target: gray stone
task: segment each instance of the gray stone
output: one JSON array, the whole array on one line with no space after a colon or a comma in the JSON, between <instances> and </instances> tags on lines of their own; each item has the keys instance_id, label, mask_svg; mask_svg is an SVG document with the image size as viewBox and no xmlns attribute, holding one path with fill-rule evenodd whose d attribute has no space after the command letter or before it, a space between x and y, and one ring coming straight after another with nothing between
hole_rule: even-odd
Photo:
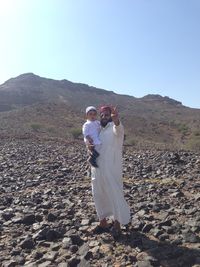
<instances>
[{"instance_id":1,"label":"gray stone","mask_svg":"<svg viewBox=\"0 0 200 267\"><path fill-rule=\"evenodd\" d=\"M186 233L184 234L183 235L183 240L186 242L192 243L196 243L200 242L200 238L193 233Z\"/></svg>"},{"instance_id":2,"label":"gray stone","mask_svg":"<svg viewBox=\"0 0 200 267\"><path fill-rule=\"evenodd\" d=\"M49 213L47 217L47 220L50 222L54 222L57 218L57 216L55 214L51 213Z\"/></svg>"},{"instance_id":3,"label":"gray stone","mask_svg":"<svg viewBox=\"0 0 200 267\"><path fill-rule=\"evenodd\" d=\"M80 263L80 259L76 257L72 257L68 262L69 267L78 267L76 266Z\"/></svg>"},{"instance_id":4,"label":"gray stone","mask_svg":"<svg viewBox=\"0 0 200 267\"><path fill-rule=\"evenodd\" d=\"M151 224L147 224L142 228L142 232L146 233L150 231L153 227L153 225Z\"/></svg>"},{"instance_id":5,"label":"gray stone","mask_svg":"<svg viewBox=\"0 0 200 267\"><path fill-rule=\"evenodd\" d=\"M22 241L20 245L22 249L33 249L35 247L35 243L32 238L26 238L26 239Z\"/></svg>"},{"instance_id":6,"label":"gray stone","mask_svg":"<svg viewBox=\"0 0 200 267\"><path fill-rule=\"evenodd\" d=\"M53 263L50 261L46 261L37 265L39 266L37 267L47 267L51 265Z\"/></svg>"},{"instance_id":7,"label":"gray stone","mask_svg":"<svg viewBox=\"0 0 200 267\"><path fill-rule=\"evenodd\" d=\"M72 253L76 253L78 251L79 247L76 245L71 245L70 248L69 248Z\"/></svg>"},{"instance_id":8,"label":"gray stone","mask_svg":"<svg viewBox=\"0 0 200 267\"><path fill-rule=\"evenodd\" d=\"M33 214L28 214L27 216L26 214L22 220L22 223L26 225L31 225L36 222L35 217L35 215Z\"/></svg>"},{"instance_id":9,"label":"gray stone","mask_svg":"<svg viewBox=\"0 0 200 267\"><path fill-rule=\"evenodd\" d=\"M2 263L2 267L16 267L18 264L19 263L15 260L9 260L11 261L6 261Z\"/></svg>"},{"instance_id":10,"label":"gray stone","mask_svg":"<svg viewBox=\"0 0 200 267\"><path fill-rule=\"evenodd\" d=\"M91 266L89 262L85 259L84 258L82 259L81 260L77 267L90 267Z\"/></svg>"},{"instance_id":11,"label":"gray stone","mask_svg":"<svg viewBox=\"0 0 200 267\"><path fill-rule=\"evenodd\" d=\"M70 237L72 241L72 244L80 246L82 245L84 241L82 240L80 236L76 234L72 234Z\"/></svg>"},{"instance_id":12,"label":"gray stone","mask_svg":"<svg viewBox=\"0 0 200 267\"><path fill-rule=\"evenodd\" d=\"M137 263L137 267L153 267L155 266L151 264L150 261L138 261Z\"/></svg>"},{"instance_id":13,"label":"gray stone","mask_svg":"<svg viewBox=\"0 0 200 267\"><path fill-rule=\"evenodd\" d=\"M66 262L62 262L58 264L58 267L68 267L68 263Z\"/></svg>"},{"instance_id":14,"label":"gray stone","mask_svg":"<svg viewBox=\"0 0 200 267\"><path fill-rule=\"evenodd\" d=\"M48 261L54 261L58 255L58 252L54 251L50 251L52 252L46 252L48 253L44 254L43 259L48 260L46 261L50 260Z\"/></svg>"}]
</instances>

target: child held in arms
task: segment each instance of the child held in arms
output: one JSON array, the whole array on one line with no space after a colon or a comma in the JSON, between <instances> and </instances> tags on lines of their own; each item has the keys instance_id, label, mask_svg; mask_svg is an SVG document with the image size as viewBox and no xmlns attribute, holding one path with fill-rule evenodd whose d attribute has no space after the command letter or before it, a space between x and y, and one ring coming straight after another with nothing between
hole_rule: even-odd
<instances>
[{"instance_id":1,"label":"child held in arms","mask_svg":"<svg viewBox=\"0 0 200 267\"><path fill-rule=\"evenodd\" d=\"M89 156L88 161L93 167L97 168L98 166L96 162L96 160L99 155L98 151L97 151L99 146L101 145L101 142L99 138L100 128L100 123L97 119L97 111L95 107L94 106L90 106L86 108L86 121L83 125L82 128L82 132L84 137L84 141L87 147L89 152Z\"/></svg>"}]
</instances>

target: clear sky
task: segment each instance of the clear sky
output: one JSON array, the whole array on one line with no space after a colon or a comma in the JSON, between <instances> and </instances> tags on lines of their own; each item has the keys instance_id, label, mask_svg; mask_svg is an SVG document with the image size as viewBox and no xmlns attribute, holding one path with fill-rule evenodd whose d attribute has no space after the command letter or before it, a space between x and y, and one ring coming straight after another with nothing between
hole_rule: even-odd
<instances>
[{"instance_id":1,"label":"clear sky","mask_svg":"<svg viewBox=\"0 0 200 267\"><path fill-rule=\"evenodd\" d=\"M200 108L200 0L0 0L0 84L10 78L26 72L32 72L41 76L56 79L66 79L76 82L80 82L119 93L132 95L136 97L141 97L147 94L160 94L164 96L168 96L180 101L187 106Z\"/></svg>"}]
</instances>

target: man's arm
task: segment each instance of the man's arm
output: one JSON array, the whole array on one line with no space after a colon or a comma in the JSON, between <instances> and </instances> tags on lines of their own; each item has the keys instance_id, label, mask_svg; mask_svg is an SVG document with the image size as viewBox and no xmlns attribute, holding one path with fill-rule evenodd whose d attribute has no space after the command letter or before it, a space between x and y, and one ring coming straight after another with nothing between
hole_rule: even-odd
<instances>
[{"instance_id":1,"label":"man's arm","mask_svg":"<svg viewBox=\"0 0 200 267\"><path fill-rule=\"evenodd\" d=\"M118 136L124 136L124 128L119 119L119 115L117 109L116 111L116 107L112 108L112 110L111 117L114 124L113 129L114 134Z\"/></svg>"},{"instance_id":2,"label":"man's arm","mask_svg":"<svg viewBox=\"0 0 200 267\"><path fill-rule=\"evenodd\" d=\"M117 112L116 107L113 107L112 109L111 116L112 120L117 127L120 123L118 111Z\"/></svg>"},{"instance_id":3,"label":"man's arm","mask_svg":"<svg viewBox=\"0 0 200 267\"><path fill-rule=\"evenodd\" d=\"M124 128L121 122L119 122L119 125L115 125L114 123L113 130L113 131L116 136L124 136Z\"/></svg>"}]
</instances>

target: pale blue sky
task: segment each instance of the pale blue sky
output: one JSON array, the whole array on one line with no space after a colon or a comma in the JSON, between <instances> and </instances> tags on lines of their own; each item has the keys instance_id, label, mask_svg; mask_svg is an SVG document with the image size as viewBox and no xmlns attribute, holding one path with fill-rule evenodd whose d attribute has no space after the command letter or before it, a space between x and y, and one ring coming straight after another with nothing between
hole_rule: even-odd
<instances>
[{"instance_id":1,"label":"pale blue sky","mask_svg":"<svg viewBox=\"0 0 200 267\"><path fill-rule=\"evenodd\" d=\"M10 78L26 72L32 72L41 76L56 79L66 79L87 84L119 93L132 95L138 97L148 94L160 94L164 96L168 96L183 102L187 106L200 108L200 0L0 0L0 84Z\"/></svg>"}]
</instances>

